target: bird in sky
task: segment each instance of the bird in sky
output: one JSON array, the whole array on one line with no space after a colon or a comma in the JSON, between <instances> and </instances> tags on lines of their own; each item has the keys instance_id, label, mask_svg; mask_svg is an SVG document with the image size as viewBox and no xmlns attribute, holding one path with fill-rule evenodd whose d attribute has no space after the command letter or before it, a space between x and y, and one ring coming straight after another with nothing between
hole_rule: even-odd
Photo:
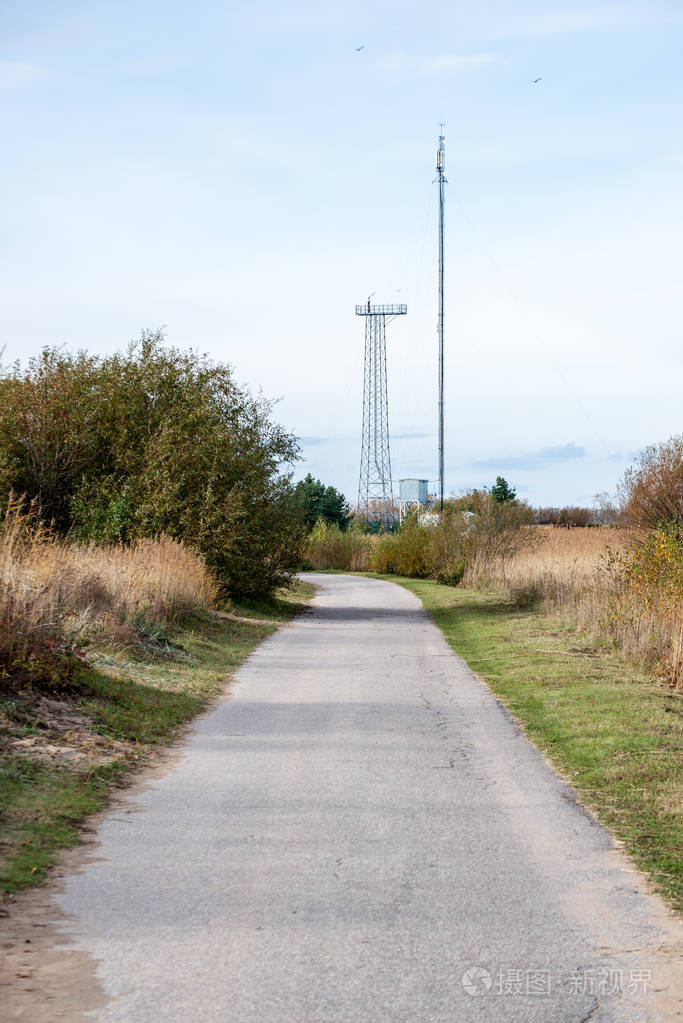
<instances>
[{"instance_id":1,"label":"bird in sky","mask_svg":"<svg viewBox=\"0 0 683 1023\"><path fill-rule=\"evenodd\" d=\"M542 76L533 80L532 84L535 84L541 81L542 80Z\"/></svg>"},{"instance_id":2,"label":"bird in sky","mask_svg":"<svg viewBox=\"0 0 683 1023\"><path fill-rule=\"evenodd\" d=\"M355 48L356 52L359 52L365 48L365 46L363 45Z\"/></svg>"}]
</instances>

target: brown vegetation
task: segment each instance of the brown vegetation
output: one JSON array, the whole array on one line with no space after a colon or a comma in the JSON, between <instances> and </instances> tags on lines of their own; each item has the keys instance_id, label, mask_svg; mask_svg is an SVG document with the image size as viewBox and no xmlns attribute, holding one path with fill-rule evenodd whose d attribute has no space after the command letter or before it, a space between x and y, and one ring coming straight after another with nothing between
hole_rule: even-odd
<instances>
[{"instance_id":1,"label":"brown vegetation","mask_svg":"<svg viewBox=\"0 0 683 1023\"><path fill-rule=\"evenodd\" d=\"M647 447L641 454L636 465L627 470L619 490L622 501L624 517L631 526L643 530L654 529L663 523L676 523L680 528L683 524L683 434L679 434L660 444Z\"/></svg>"},{"instance_id":2,"label":"brown vegetation","mask_svg":"<svg viewBox=\"0 0 683 1023\"><path fill-rule=\"evenodd\" d=\"M129 546L70 543L56 536L39 522L21 500L12 499L0 524L0 679L7 685L34 683L58 689L73 677L79 646L98 635L111 640L131 642L137 631L159 632L194 609L210 606L217 596L217 585L202 559L178 541L163 537L137 540Z\"/></svg>"},{"instance_id":3,"label":"brown vegetation","mask_svg":"<svg viewBox=\"0 0 683 1023\"><path fill-rule=\"evenodd\" d=\"M441 515L409 516L398 531L371 536L357 532L344 535L320 522L308 541L308 560L314 567L362 570L435 580L446 584L506 592L518 607L531 609L538 604L562 614L567 622L600 642L608 642L632 662L654 672L674 687L683 686L683 501L682 438L675 438L665 444L645 450L639 464L627 473L621 491L626 525L602 525L589 529L571 525L572 513L581 509L566 509L565 529L530 524L530 508L516 501L497 503L488 492L480 491L448 503Z\"/></svg>"},{"instance_id":4,"label":"brown vegetation","mask_svg":"<svg viewBox=\"0 0 683 1023\"><path fill-rule=\"evenodd\" d=\"M642 538L629 529L616 527L556 529L550 526L524 527L534 541L522 546L509 557L492 558L485 563L473 561L464 572L463 585L477 589L493 589L507 592L518 606L530 608L538 604L557 611L597 641L607 639L632 662L656 671L671 684L680 686L683 681L683 562L681 542L671 530L659 529Z\"/></svg>"},{"instance_id":5,"label":"brown vegetation","mask_svg":"<svg viewBox=\"0 0 683 1023\"><path fill-rule=\"evenodd\" d=\"M552 525L569 527L576 526L587 526L595 524L595 515L593 509L575 506L549 507L538 508L536 512L536 522L541 525Z\"/></svg>"}]
</instances>

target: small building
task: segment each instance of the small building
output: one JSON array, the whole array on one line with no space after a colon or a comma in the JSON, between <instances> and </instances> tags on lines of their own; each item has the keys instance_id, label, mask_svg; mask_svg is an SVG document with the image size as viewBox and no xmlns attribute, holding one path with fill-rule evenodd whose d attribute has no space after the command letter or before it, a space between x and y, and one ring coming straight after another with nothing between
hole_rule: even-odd
<instances>
[{"instance_id":1,"label":"small building","mask_svg":"<svg viewBox=\"0 0 683 1023\"><path fill-rule=\"evenodd\" d=\"M401 522L405 515L413 511L417 511L418 517L426 509L429 503L428 484L428 479L399 479L399 515Z\"/></svg>"},{"instance_id":2,"label":"small building","mask_svg":"<svg viewBox=\"0 0 683 1023\"><path fill-rule=\"evenodd\" d=\"M428 503L428 479L399 479L399 501L407 503L418 503L424 505Z\"/></svg>"}]
</instances>

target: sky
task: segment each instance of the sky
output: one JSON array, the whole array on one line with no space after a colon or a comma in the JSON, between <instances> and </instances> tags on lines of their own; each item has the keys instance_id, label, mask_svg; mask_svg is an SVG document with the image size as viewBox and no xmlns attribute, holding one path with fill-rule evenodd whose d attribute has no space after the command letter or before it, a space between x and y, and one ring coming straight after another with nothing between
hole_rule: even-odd
<instances>
[{"instance_id":1,"label":"sky","mask_svg":"<svg viewBox=\"0 0 683 1023\"><path fill-rule=\"evenodd\" d=\"M409 313L386 326L392 476L435 479L437 472L437 195L433 158L441 121L446 139L445 396L445 492L492 484L501 474L533 505L591 504L596 492L611 492L641 449L681 431L681 268L683 264L683 7L678 0L591 3L536 0L457 2L241 2L158 0L4 0L0 6L0 129L3 141L0 264L0 347L4 364L36 354L46 345L104 353L122 349L144 329L164 328L168 343L232 364L237 380L277 402L273 416L302 439L297 479L309 472L356 500L360 457L364 323L353 311L372 292L376 302L405 302Z\"/></svg>"}]
</instances>

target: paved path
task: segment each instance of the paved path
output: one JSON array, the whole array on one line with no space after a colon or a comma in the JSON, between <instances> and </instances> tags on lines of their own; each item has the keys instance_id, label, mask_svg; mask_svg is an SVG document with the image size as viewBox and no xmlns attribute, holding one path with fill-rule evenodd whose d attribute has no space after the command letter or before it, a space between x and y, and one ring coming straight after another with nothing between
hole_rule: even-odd
<instances>
[{"instance_id":1,"label":"paved path","mask_svg":"<svg viewBox=\"0 0 683 1023\"><path fill-rule=\"evenodd\" d=\"M313 611L268 639L239 671L232 697L201 718L174 768L110 814L100 829L100 846L80 872L68 878L59 902L70 918L65 933L96 957L106 1002L93 1018L108 1023L406 1023L613 1021L657 1020L655 993L640 997L647 980L661 985L654 948L662 939L651 900L638 892L638 875L627 873L607 834L588 817L486 689L448 647L413 595L394 584L360 578L310 575L320 588Z\"/></svg>"}]
</instances>

